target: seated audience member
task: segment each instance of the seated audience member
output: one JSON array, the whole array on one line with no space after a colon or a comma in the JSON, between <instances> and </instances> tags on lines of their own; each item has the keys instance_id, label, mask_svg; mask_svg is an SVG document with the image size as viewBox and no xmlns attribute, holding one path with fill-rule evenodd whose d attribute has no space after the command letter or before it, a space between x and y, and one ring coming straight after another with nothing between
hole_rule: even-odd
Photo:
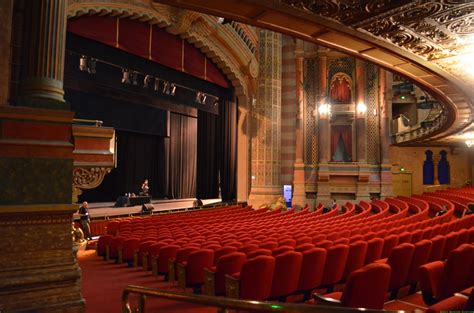
<instances>
[{"instance_id":1,"label":"seated audience member","mask_svg":"<svg viewBox=\"0 0 474 313\"><path fill-rule=\"evenodd\" d=\"M467 207L463 212L462 216L474 214L474 203L468 203L467 205L468 209Z\"/></svg>"},{"instance_id":2,"label":"seated audience member","mask_svg":"<svg viewBox=\"0 0 474 313\"><path fill-rule=\"evenodd\" d=\"M442 209L435 214L435 216L440 216L444 214L448 211L447 206L448 205L443 205Z\"/></svg>"}]
</instances>

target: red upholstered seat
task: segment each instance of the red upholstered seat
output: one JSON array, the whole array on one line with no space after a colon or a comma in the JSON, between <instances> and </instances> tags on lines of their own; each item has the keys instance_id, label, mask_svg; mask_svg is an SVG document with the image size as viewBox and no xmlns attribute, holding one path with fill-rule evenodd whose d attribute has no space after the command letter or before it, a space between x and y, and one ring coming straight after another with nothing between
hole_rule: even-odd
<instances>
[{"instance_id":1,"label":"red upholstered seat","mask_svg":"<svg viewBox=\"0 0 474 313\"><path fill-rule=\"evenodd\" d=\"M428 260L428 262L439 261L437 260L442 260L445 245L446 241L446 237L443 235L437 235L431 239L432 245L432 246Z\"/></svg>"},{"instance_id":2,"label":"red upholstered seat","mask_svg":"<svg viewBox=\"0 0 474 313\"><path fill-rule=\"evenodd\" d=\"M208 271L214 274L214 295L225 295L225 275L231 275L235 273L241 272L242 267L246 260L246 254L239 252L231 252L220 257L217 263L216 267ZM210 294L207 289L205 293Z\"/></svg>"},{"instance_id":3,"label":"red upholstered seat","mask_svg":"<svg viewBox=\"0 0 474 313\"><path fill-rule=\"evenodd\" d=\"M423 234L422 230L418 229L417 229L413 231L412 230L412 234L411 243L415 244L416 243L422 239Z\"/></svg>"},{"instance_id":4,"label":"red upholstered seat","mask_svg":"<svg viewBox=\"0 0 474 313\"><path fill-rule=\"evenodd\" d=\"M123 242L122 247L122 262L133 262L135 253L136 253L140 244L140 239L134 238L130 239L128 239Z\"/></svg>"},{"instance_id":5,"label":"red upholstered seat","mask_svg":"<svg viewBox=\"0 0 474 313\"><path fill-rule=\"evenodd\" d=\"M110 241L115 237L111 235L104 235L99 237L97 245L97 249L96 251L98 256L102 256L105 257L106 253L106 246L110 244Z\"/></svg>"},{"instance_id":6,"label":"red upholstered seat","mask_svg":"<svg viewBox=\"0 0 474 313\"><path fill-rule=\"evenodd\" d=\"M314 245L315 243L315 245L320 242L326 239L326 235L324 234L316 234L312 236L312 241Z\"/></svg>"},{"instance_id":7,"label":"red upholstered seat","mask_svg":"<svg viewBox=\"0 0 474 313\"><path fill-rule=\"evenodd\" d=\"M238 250L236 247L230 246L224 246L214 251L214 256L213 265L216 265L218 261L218 259L222 256L232 252L236 252Z\"/></svg>"},{"instance_id":8,"label":"red upholstered seat","mask_svg":"<svg viewBox=\"0 0 474 313\"><path fill-rule=\"evenodd\" d=\"M285 238L287 239L280 240L278 244L280 247L283 246L290 246L294 248L295 246L296 248L296 240L295 240L291 238Z\"/></svg>"},{"instance_id":9,"label":"red upholstered seat","mask_svg":"<svg viewBox=\"0 0 474 313\"><path fill-rule=\"evenodd\" d=\"M383 250L384 240L380 238L374 238L366 242L368 243L367 251L365 261L364 263L367 264L371 263L381 258L382 252Z\"/></svg>"},{"instance_id":10,"label":"red upholstered seat","mask_svg":"<svg viewBox=\"0 0 474 313\"><path fill-rule=\"evenodd\" d=\"M398 241L399 241L398 235L390 235L386 237L385 236L383 249L382 253L381 258L388 258L390 255L393 248L398 245ZM393 268L392 270L392 275L393 273Z\"/></svg>"},{"instance_id":11,"label":"red upholstered seat","mask_svg":"<svg viewBox=\"0 0 474 313\"><path fill-rule=\"evenodd\" d=\"M315 244L315 247L326 249L327 249L332 246L333 246L333 242L329 240L323 240Z\"/></svg>"},{"instance_id":12,"label":"red upholstered seat","mask_svg":"<svg viewBox=\"0 0 474 313\"><path fill-rule=\"evenodd\" d=\"M243 253L248 254L248 253L253 251L259 249L259 246L256 244L248 244L241 246L238 250L238 252L242 252Z\"/></svg>"},{"instance_id":13,"label":"red upholstered seat","mask_svg":"<svg viewBox=\"0 0 474 313\"><path fill-rule=\"evenodd\" d=\"M278 247L278 242L276 241L267 241L260 243L259 248L264 249L272 250Z\"/></svg>"},{"instance_id":14,"label":"red upholstered seat","mask_svg":"<svg viewBox=\"0 0 474 313\"><path fill-rule=\"evenodd\" d=\"M349 245L338 244L327 249L327 253L325 265L321 285L328 288L328 292L332 291L334 284L338 283L342 278L347 260L349 251Z\"/></svg>"},{"instance_id":15,"label":"red upholstered seat","mask_svg":"<svg viewBox=\"0 0 474 313\"><path fill-rule=\"evenodd\" d=\"M455 249L457 247L457 243L459 235L457 232L452 232L446 235L446 240L445 247L443 253L443 259L446 259L451 251Z\"/></svg>"},{"instance_id":16,"label":"red upholstered seat","mask_svg":"<svg viewBox=\"0 0 474 313\"><path fill-rule=\"evenodd\" d=\"M112 221L108 223L106 228L108 229L106 231L108 235L116 236L118 230L120 226L120 222L118 221Z\"/></svg>"},{"instance_id":17,"label":"red upholstered seat","mask_svg":"<svg viewBox=\"0 0 474 313\"><path fill-rule=\"evenodd\" d=\"M464 244L455 249L450 253L446 262L437 261L423 265L419 269L419 273L420 285L425 303L430 305L445 299L462 290L467 287L471 282L469 277L472 270L472 266L474 261L474 246L471 244Z\"/></svg>"},{"instance_id":18,"label":"red upholstered seat","mask_svg":"<svg viewBox=\"0 0 474 313\"><path fill-rule=\"evenodd\" d=\"M315 288L321 285L322 278L325 266L327 251L326 249L318 248L313 248L302 252L302 259L301 270L297 286L297 290L305 295L305 299L308 299L310 296L310 291Z\"/></svg>"},{"instance_id":19,"label":"red upholstered seat","mask_svg":"<svg viewBox=\"0 0 474 313\"><path fill-rule=\"evenodd\" d=\"M423 228L422 235L422 239L430 239L432 237L433 229L432 227L428 227L424 229Z\"/></svg>"},{"instance_id":20,"label":"red upholstered seat","mask_svg":"<svg viewBox=\"0 0 474 313\"><path fill-rule=\"evenodd\" d=\"M203 249L209 249L215 251L216 251L216 250L221 248L221 245L216 243L212 243L210 244L208 243L202 246Z\"/></svg>"},{"instance_id":21,"label":"red upholstered seat","mask_svg":"<svg viewBox=\"0 0 474 313\"><path fill-rule=\"evenodd\" d=\"M275 256L276 256L282 253L289 251L293 251L294 249L293 247L289 246L281 246L272 250L272 255Z\"/></svg>"},{"instance_id":22,"label":"red upholstered seat","mask_svg":"<svg viewBox=\"0 0 474 313\"><path fill-rule=\"evenodd\" d=\"M175 259L177 253L180 248L178 245L167 245L160 248L159 252L159 256L157 266L157 270L158 274L163 274L167 275L169 270L168 267L168 263L170 259Z\"/></svg>"},{"instance_id":23,"label":"red upholstered seat","mask_svg":"<svg viewBox=\"0 0 474 313\"><path fill-rule=\"evenodd\" d=\"M418 279L418 270L421 265L428 263L428 258L429 258L432 246L432 241L424 239L420 241L414 245L415 247L414 251L413 256L408 274L407 281L411 286L411 292L414 292L416 290L416 286Z\"/></svg>"},{"instance_id":24,"label":"red upholstered seat","mask_svg":"<svg viewBox=\"0 0 474 313\"><path fill-rule=\"evenodd\" d=\"M469 238L469 234L468 230L464 229L462 229L457 232L458 234L457 246L459 246L465 243L471 243L473 242L468 242Z\"/></svg>"},{"instance_id":25,"label":"red upholstered seat","mask_svg":"<svg viewBox=\"0 0 474 313\"><path fill-rule=\"evenodd\" d=\"M364 234L363 232L363 239L366 241L368 241L372 239L377 237L377 234L374 232L368 232Z\"/></svg>"},{"instance_id":26,"label":"red upholstered seat","mask_svg":"<svg viewBox=\"0 0 474 313\"><path fill-rule=\"evenodd\" d=\"M399 239L398 244L407 243L411 243L411 239L412 235L411 232L405 231L406 232L402 232L399 236Z\"/></svg>"},{"instance_id":27,"label":"red upholstered seat","mask_svg":"<svg viewBox=\"0 0 474 313\"><path fill-rule=\"evenodd\" d=\"M360 240L364 240L364 236L360 234L356 234L358 235L354 235L349 238L350 239L350 243L352 243Z\"/></svg>"},{"instance_id":28,"label":"red upholstered seat","mask_svg":"<svg viewBox=\"0 0 474 313\"><path fill-rule=\"evenodd\" d=\"M393 299L397 297L398 289L405 285L407 280L408 275L415 248L413 244L408 243L404 243L395 247L386 262L391 268L391 273L390 280L388 288L392 293L391 298Z\"/></svg>"},{"instance_id":29,"label":"red upholstered seat","mask_svg":"<svg viewBox=\"0 0 474 313\"><path fill-rule=\"evenodd\" d=\"M257 249L252 251L247 254L247 259L250 259L261 255L272 256L272 251L267 249Z\"/></svg>"},{"instance_id":30,"label":"red upholstered seat","mask_svg":"<svg viewBox=\"0 0 474 313\"><path fill-rule=\"evenodd\" d=\"M342 279L342 281L346 281L350 273L364 266L368 245L366 241L358 241L353 243L349 244L349 252L347 260Z\"/></svg>"},{"instance_id":31,"label":"red upholstered seat","mask_svg":"<svg viewBox=\"0 0 474 313\"><path fill-rule=\"evenodd\" d=\"M272 284L275 265L275 258L270 256L259 256L249 260L247 260L244 264L240 273L232 275L233 279L238 278L237 285L238 283L238 295L228 294L229 290L227 285L231 284L227 277L226 282L226 295L231 297L236 296L241 299L252 300L266 300L270 295Z\"/></svg>"},{"instance_id":32,"label":"red upholstered seat","mask_svg":"<svg viewBox=\"0 0 474 313\"><path fill-rule=\"evenodd\" d=\"M468 242L473 243L474 243L474 226L472 226L469 230L468 232L469 234Z\"/></svg>"},{"instance_id":33,"label":"red upholstered seat","mask_svg":"<svg viewBox=\"0 0 474 313\"><path fill-rule=\"evenodd\" d=\"M350 242L349 238L340 238L336 240L335 240L333 244L333 245L342 244L348 245Z\"/></svg>"},{"instance_id":34,"label":"red upholstered seat","mask_svg":"<svg viewBox=\"0 0 474 313\"><path fill-rule=\"evenodd\" d=\"M178 272L178 282L181 287L199 287L204 284L204 268L208 268L212 266L214 251L209 249L200 249L195 251L190 252L185 262L177 263L179 269ZM181 272L184 268L185 277L181 277Z\"/></svg>"},{"instance_id":35,"label":"red upholstered seat","mask_svg":"<svg viewBox=\"0 0 474 313\"><path fill-rule=\"evenodd\" d=\"M156 240L150 240L152 239L145 241L143 241L143 239L138 248L137 255L138 253L138 259L137 257L138 262L137 266L140 265L141 267L142 263L144 254L147 253L149 247L157 242Z\"/></svg>"},{"instance_id":36,"label":"red upholstered seat","mask_svg":"<svg viewBox=\"0 0 474 313\"><path fill-rule=\"evenodd\" d=\"M473 288L468 298L460 295L455 295L439 302L433 305L428 308L427 313L450 312L455 312L453 311L459 312L463 311L466 312L470 311L474 311L474 288Z\"/></svg>"},{"instance_id":37,"label":"red upholstered seat","mask_svg":"<svg viewBox=\"0 0 474 313\"><path fill-rule=\"evenodd\" d=\"M301 252L311 249L315 247L314 244L310 243L304 243L300 245L299 245L294 249L296 250L294 251Z\"/></svg>"},{"instance_id":38,"label":"red upholstered seat","mask_svg":"<svg viewBox=\"0 0 474 313\"><path fill-rule=\"evenodd\" d=\"M338 292L327 294L323 297L315 295L318 304L325 305L324 299L329 298L340 300L340 306L356 308L376 309L380 310L383 309L384 302L390 278L391 268L386 264L372 263L351 273L348 278L347 282L342 293Z\"/></svg>"},{"instance_id":39,"label":"red upholstered seat","mask_svg":"<svg viewBox=\"0 0 474 313\"><path fill-rule=\"evenodd\" d=\"M127 238L125 237L117 236L119 237L114 237L109 243L109 258L113 259L117 259L119 255L119 247L121 247L123 243Z\"/></svg>"},{"instance_id":40,"label":"red upholstered seat","mask_svg":"<svg viewBox=\"0 0 474 313\"><path fill-rule=\"evenodd\" d=\"M300 275L302 260L302 253L293 251L289 251L284 253L280 254L275 257L275 267L273 275L272 287L271 289L270 298L279 299L285 301L286 296L296 292L297 288L298 280Z\"/></svg>"}]
</instances>

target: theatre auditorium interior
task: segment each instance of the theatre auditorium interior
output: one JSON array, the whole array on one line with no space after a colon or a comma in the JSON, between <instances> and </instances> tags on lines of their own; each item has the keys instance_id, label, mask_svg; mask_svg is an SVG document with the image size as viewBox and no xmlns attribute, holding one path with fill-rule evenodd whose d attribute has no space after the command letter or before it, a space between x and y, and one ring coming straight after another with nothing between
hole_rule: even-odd
<instances>
[{"instance_id":1,"label":"theatre auditorium interior","mask_svg":"<svg viewBox=\"0 0 474 313\"><path fill-rule=\"evenodd\" d=\"M84 0L0 0L0 312L199 312L474 312L474 2L468 0Z\"/></svg>"}]
</instances>

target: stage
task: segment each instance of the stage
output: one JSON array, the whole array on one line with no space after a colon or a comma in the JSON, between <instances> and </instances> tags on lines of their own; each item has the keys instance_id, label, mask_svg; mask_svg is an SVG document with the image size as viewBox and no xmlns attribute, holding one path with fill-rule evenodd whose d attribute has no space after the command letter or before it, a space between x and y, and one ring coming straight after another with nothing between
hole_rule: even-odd
<instances>
[{"instance_id":1,"label":"stage","mask_svg":"<svg viewBox=\"0 0 474 313\"><path fill-rule=\"evenodd\" d=\"M142 212L142 205L123 207L115 207L115 202L102 202L100 203L89 203L89 212L92 221L97 220L131 216L134 215L140 215ZM194 198L187 199L174 199L152 200L151 202L154 208L152 214L161 214L182 211L186 211L190 209L194 209L193 204L196 199ZM221 203L221 199L207 199L202 200L204 207L213 206ZM74 220L78 220L81 218L77 212L73 216ZM79 210L80 204L77 204Z\"/></svg>"}]
</instances>

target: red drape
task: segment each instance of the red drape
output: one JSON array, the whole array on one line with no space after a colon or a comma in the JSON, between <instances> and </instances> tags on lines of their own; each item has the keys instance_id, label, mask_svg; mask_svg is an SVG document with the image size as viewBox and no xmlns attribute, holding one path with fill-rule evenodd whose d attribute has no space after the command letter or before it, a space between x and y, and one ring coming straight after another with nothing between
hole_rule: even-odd
<instances>
[{"instance_id":1,"label":"red drape","mask_svg":"<svg viewBox=\"0 0 474 313\"><path fill-rule=\"evenodd\" d=\"M331 101L334 103L343 103L350 102L351 100L351 90L350 85L346 78L344 76L340 76L333 80L331 84L331 92L330 90Z\"/></svg>"},{"instance_id":2,"label":"red drape","mask_svg":"<svg viewBox=\"0 0 474 313\"><path fill-rule=\"evenodd\" d=\"M333 125L331 128L331 158L335 153L341 136L344 144L344 148L349 158L349 160L352 160L352 130L351 125Z\"/></svg>"}]
</instances>

